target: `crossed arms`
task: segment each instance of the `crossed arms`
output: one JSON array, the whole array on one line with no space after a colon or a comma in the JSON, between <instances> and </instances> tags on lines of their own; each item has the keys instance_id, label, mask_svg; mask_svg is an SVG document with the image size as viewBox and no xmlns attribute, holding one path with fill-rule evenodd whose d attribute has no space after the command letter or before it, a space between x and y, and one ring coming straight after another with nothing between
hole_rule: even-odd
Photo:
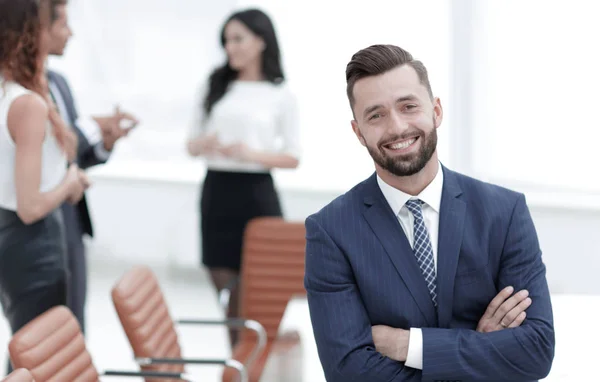
<instances>
[{"instance_id":1,"label":"crossed arms","mask_svg":"<svg viewBox=\"0 0 600 382\"><path fill-rule=\"evenodd\" d=\"M545 270L533 224L523 196L520 196L514 208L503 251L498 278L499 287L518 286L528 290L533 303L527 310L527 318L519 327L485 333L464 329L422 328L423 346L423 371L405 366L403 362L394 360L379 352L374 343L371 324L353 275L352 268L339 248L314 217L306 219L307 238L305 286L307 290L313 328L322 365L329 382L361 381L368 382L384 381L389 382L433 380L492 380L500 378L513 381L542 379L549 373L554 355L554 333L550 298L545 276Z\"/></svg>"}]
</instances>

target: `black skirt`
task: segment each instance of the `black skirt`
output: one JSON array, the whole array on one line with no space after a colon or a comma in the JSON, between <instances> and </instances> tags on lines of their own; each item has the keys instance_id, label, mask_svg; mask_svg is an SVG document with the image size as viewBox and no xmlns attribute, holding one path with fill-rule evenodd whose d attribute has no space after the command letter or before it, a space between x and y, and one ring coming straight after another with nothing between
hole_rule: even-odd
<instances>
[{"instance_id":1,"label":"black skirt","mask_svg":"<svg viewBox=\"0 0 600 382\"><path fill-rule=\"evenodd\" d=\"M57 209L35 223L27 225L21 221L16 212L0 208L0 299L4 312L8 318L12 315L14 307L35 290L41 290L65 283L68 276L66 265L66 242L64 224L61 210ZM66 293L64 300L66 304Z\"/></svg>"},{"instance_id":2,"label":"black skirt","mask_svg":"<svg viewBox=\"0 0 600 382\"><path fill-rule=\"evenodd\" d=\"M244 231L248 221L255 217L270 216L282 216L281 207L272 177L269 173L253 173L233 172L209 170L204 181L201 196L200 207L202 254L202 263L209 268L226 268L239 271L241 264L241 257Z\"/></svg>"}]
</instances>

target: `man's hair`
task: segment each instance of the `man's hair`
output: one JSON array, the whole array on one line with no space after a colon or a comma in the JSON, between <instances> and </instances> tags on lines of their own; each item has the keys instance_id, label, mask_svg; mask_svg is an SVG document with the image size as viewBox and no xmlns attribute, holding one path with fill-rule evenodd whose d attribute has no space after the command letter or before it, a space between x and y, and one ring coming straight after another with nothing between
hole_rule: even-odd
<instances>
[{"instance_id":1,"label":"man's hair","mask_svg":"<svg viewBox=\"0 0 600 382\"><path fill-rule=\"evenodd\" d=\"M51 23L54 23L59 17L57 9L58 5L59 6L67 5L68 1L69 0L51 0Z\"/></svg>"},{"instance_id":2,"label":"man's hair","mask_svg":"<svg viewBox=\"0 0 600 382\"><path fill-rule=\"evenodd\" d=\"M354 86L357 81L366 77L379 75L391 70L399 66L408 65L412 67L417 73L420 83L425 86L431 98L434 98L429 81L427 70L421 61L415 60L409 52L399 47L392 45L373 45L355 53L348 64L346 70L347 94L352 109L355 101L353 93Z\"/></svg>"}]
</instances>

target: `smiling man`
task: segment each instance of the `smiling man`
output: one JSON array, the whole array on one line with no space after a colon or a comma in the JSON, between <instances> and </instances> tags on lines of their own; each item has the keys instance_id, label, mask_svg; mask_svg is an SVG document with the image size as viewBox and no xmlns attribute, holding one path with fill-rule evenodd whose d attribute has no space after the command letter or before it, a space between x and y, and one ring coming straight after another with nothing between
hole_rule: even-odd
<instances>
[{"instance_id":1,"label":"smiling man","mask_svg":"<svg viewBox=\"0 0 600 382\"><path fill-rule=\"evenodd\" d=\"M313 327L321 362L328 382L421 381L533 381L544 378L549 372L553 361L555 343L551 302L536 231L523 195L461 175L442 166L437 157L437 130L442 123L443 113L440 99L433 96L426 68L403 49L389 45L375 45L360 51L353 56L346 70L347 92L354 118L352 128L360 143L367 148L375 164L375 174L306 220L307 237L305 282Z\"/></svg>"}]
</instances>

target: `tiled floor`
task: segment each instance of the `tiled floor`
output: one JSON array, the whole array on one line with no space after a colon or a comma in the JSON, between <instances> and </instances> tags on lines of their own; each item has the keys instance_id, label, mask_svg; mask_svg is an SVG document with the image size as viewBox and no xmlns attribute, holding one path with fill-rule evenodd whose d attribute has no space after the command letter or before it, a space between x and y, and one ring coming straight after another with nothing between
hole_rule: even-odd
<instances>
[{"instance_id":1,"label":"tiled floor","mask_svg":"<svg viewBox=\"0 0 600 382\"><path fill-rule=\"evenodd\" d=\"M89 288L86 323L87 329L86 340L95 365L99 369L127 370L134 371L138 369L132 359L132 353L113 306L110 297L111 287L130 266L122 264L105 264L100 257L90 256ZM200 269L180 271L161 269L153 269L157 274L170 308L172 318L224 318L217 304L216 296L210 285L205 272ZM227 343L226 330L218 327L180 327L179 333L184 355L196 358L224 358L230 355ZM198 381L219 381L223 366L190 366L187 373ZM5 374L5 360L10 333L8 325L4 318L0 318L0 376ZM113 382L126 381L130 382L141 381L141 378L123 378L111 377L104 379Z\"/></svg>"}]
</instances>

